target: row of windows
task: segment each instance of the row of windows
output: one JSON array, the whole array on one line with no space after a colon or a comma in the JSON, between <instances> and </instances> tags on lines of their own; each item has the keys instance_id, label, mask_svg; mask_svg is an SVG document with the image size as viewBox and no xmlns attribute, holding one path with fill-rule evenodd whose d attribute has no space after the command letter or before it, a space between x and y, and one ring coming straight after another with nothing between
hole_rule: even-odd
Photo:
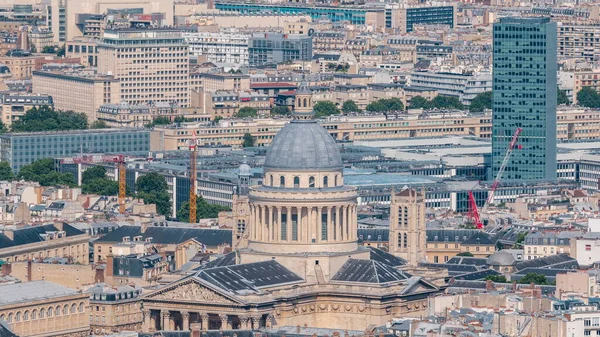
<instances>
[{"instance_id":1,"label":"row of windows","mask_svg":"<svg viewBox=\"0 0 600 337\"><path fill-rule=\"evenodd\" d=\"M80 313L84 313L84 305L81 301L78 306L75 303L70 306L65 304L63 307L59 306L53 307L29 310L25 310L24 312L18 311L15 313L4 314L0 315L0 321L5 321L9 323L15 322L19 322L24 321L54 317L65 315Z\"/></svg>"}]
</instances>

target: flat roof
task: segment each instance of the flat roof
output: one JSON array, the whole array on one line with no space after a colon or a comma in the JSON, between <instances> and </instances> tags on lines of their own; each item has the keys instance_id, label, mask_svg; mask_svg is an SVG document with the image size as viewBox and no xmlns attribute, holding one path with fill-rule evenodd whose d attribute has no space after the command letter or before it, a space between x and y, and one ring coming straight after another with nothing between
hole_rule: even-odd
<instances>
[{"instance_id":1,"label":"flat roof","mask_svg":"<svg viewBox=\"0 0 600 337\"><path fill-rule=\"evenodd\" d=\"M55 298L78 294L79 294L76 290L46 281L30 281L32 282L19 283L4 285L0 285L0 306L18 303L28 302Z\"/></svg>"}]
</instances>

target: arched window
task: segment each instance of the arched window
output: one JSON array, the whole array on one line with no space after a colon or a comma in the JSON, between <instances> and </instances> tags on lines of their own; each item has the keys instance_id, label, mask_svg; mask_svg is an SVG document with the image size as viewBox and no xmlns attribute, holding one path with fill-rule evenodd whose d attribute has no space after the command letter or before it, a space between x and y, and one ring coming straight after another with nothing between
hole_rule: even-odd
<instances>
[{"instance_id":1,"label":"arched window","mask_svg":"<svg viewBox=\"0 0 600 337\"><path fill-rule=\"evenodd\" d=\"M80 302L79 305L79 313L83 313L84 311L84 306L83 302Z\"/></svg>"},{"instance_id":2,"label":"arched window","mask_svg":"<svg viewBox=\"0 0 600 337\"><path fill-rule=\"evenodd\" d=\"M323 187L328 187L328 176L325 176L323 179Z\"/></svg>"},{"instance_id":3,"label":"arched window","mask_svg":"<svg viewBox=\"0 0 600 337\"><path fill-rule=\"evenodd\" d=\"M407 248L407 234L403 234L403 247L406 248Z\"/></svg>"},{"instance_id":4,"label":"arched window","mask_svg":"<svg viewBox=\"0 0 600 337\"><path fill-rule=\"evenodd\" d=\"M9 313L7 318L7 322L10 323L12 323L13 319L13 314L11 313Z\"/></svg>"},{"instance_id":5,"label":"arched window","mask_svg":"<svg viewBox=\"0 0 600 337\"><path fill-rule=\"evenodd\" d=\"M303 103L303 107L308 107L307 98L304 98Z\"/></svg>"},{"instance_id":6,"label":"arched window","mask_svg":"<svg viewBox=\"0 0 600 337\"><path fill-rule=\"evenodd\" d=\"M406 207L404 207L403 210L404 215L403 220L403 224L406 228L408 225L408 208Z\"/></svg>"},{"instance_id":7,"label":"arched window","mask_svg":"<svg viewBox=\"0 0 600 337\"><path fill-rule=\"evenodd\" d=\"M52 317L53 315L53 308L51 307L47 309L47 317Z\"/></svg>"},{"instance_id":8,"label":"arched window","mask_svg":"<svg viewBox=\"0 0 600 337\"><path fill-rule=\"evenodd\" d=\"M334 186L338 186L338 175L335 175L334 180Z\"/></svg>"},{"instance_id":9,"label":"arched window","mask_svg":"<svg viewBox=\"0 0 600 337\"><path fill-rule=\"evenodd\" d=\"M29 311L25 311L23 316L23 320L25 321L29 320Z\"/></svg>"},{"instance_id":10,"label":"arched window","mask_svg":"<svg viewBox=\"0 0 600 337\"><path fill-rule=\"evenodd\" d=\"M68 305L64 305L63 310L63 315L68 315L69 313L69 307Z\"/></svg>"},{"instance_id":11,"label":"arched window","mask_svg":"<svg viewBox=\"0 0 600 337\"><path fill-rule=\"evenodd\" d=\"M294 187L297 188L299 187L300 183L300 178L297 176L296 175L293 179Z\"/></svg>"},{"instance_id":12,"label":"arched window","mask_svg":"<svg viewBox=\"0 0 600 337\"><path fill-rule=\"evenodd\" d=\"M55 316L60 316L61 314L61 310L60 306L57 306L55 309Z\"/></svg>"},{"instance_id":13,"label":"arched window","mask_svg":"<svg viewBox=\"0 0 600 337\"><path fill-rule=\"evenodd\" d=\"M309 187L315 187L315 179L312 175L310 178L309 176Z\"/></svg>"},{"instance_id":14,"label":"arched window","mask_svg":"<svg viewBox=\"0 0 600 337\"><path fill-rule=\"evenodd\" d=\"M274 182L273 176L271 173L270 178L270 186L273 186Z\"/></svg>"},{"instance_id":15,"label":"arched window","mask_svg":"<svg viewBox=\"0 0 600 337\"><path fill-rule=\"evenodd\" d=\"M45 308L41 308L39 312L39 317L40 319L45 317L46 310Z\"/></svg>"},{"instance_id":16,"label":"arched window","mask_svg":"<svg viewBox=\"0 0 600 337\"><path fill-rule=\"evenodd\" d=\"M6 321L4 313L3 315L0 315L0 321Z\"/></svg>"},{"instance_id":17,"label":"arched window","mask_svg":"<svg viewBox=\"0 0 600 337\"><path fill-rule=\"evenodd\" d=\"M285 178L284 176L280 176L280 187L285 187Z\"/></svg>"},{"instance_id":18,"label":"arched window","mask_svg":"<svg viewBox=\"0 0 600 337\"><path fill-rule=\"evenodd\" d=\"M71 306L70 313L73 314L77 313L77 308L76 304L72 304Z\"/></svg>"},{"instance_id":19,"label":"arched window","mask_svg":"<svg viewBox=\"0 0 600 337\"><path fill-rule=\"evenodd\" d=\"M21 320L21 312L17 312L15 316L15 322L20 322Z\"/></svg>"},{"instance_id":20,"label":"arched window","mask_svg":"<svg viewBox=\"0 0 600 337\"><path fill-rule=\"evenodd\" d=\"M33 320L37 319L38 313L37 309L34 309L32 312L31 319Z\"/></svg>"}]
</instances>

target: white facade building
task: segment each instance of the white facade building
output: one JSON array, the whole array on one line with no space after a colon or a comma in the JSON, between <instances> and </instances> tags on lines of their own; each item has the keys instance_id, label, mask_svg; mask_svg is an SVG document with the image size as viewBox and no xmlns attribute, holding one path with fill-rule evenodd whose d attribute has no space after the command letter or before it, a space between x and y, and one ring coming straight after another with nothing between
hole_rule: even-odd
<instances>
[{"instance_id":1,"label":"white facade building","mask_svg":"<svg viewBox=\"0 0 600 337\"><path fill-rule=\"evenodd\" d=\"M459 98L462 104L467 105L480 93L492 90L492 74L488 71L469 73L433 72L425 71L415 71L410 74L409 85L412 87L422 88L432 90L437 90L440 95L454 96Z\"/></svg>"},{"instance_id":2,"label":"white facade building","mask_svg":"<svg viewBox=\"0 0 600 337\"><path fill-rule=\"evenodd\" d=\"M232 31L218 32L220 33L208 32L184 32L183 36L186 42L189 44L190 54L198 57L200 62L208 61L220 65L224 64L240 66L244 65L248 65L249 59L248 46L248 42L251 35L239 33Z\"/></svg>"}]
</instances>

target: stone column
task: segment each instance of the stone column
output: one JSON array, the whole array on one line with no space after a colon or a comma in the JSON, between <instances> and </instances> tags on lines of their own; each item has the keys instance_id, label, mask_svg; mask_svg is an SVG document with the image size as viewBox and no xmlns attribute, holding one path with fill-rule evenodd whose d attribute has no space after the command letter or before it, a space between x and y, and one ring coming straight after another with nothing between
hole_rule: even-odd
<instances>
[{"instance_id":1,"label":"stone column","mask_svg":"<svg viewBox=\"0 0 600 337\"><path fill-rule=\"evenodd\" d=\"M190 330L190 328L189 319L190 315L188 311L181 311L182 319L182 330L186 331Z\"/></svg>"},{"instance_id":2,"label":"stone column","mask_svg":"<svg viewBox=\"0 0 600 337\"><path fill-rule=\"evenodd\" d=\"M252 329L255 330L256 330L260 328L260 320L261 316L252 316Z\"/></svg>"},{"instance_id":3,"label":"stone column","mask_svg":"<svg viewBox=\"0 0 600 337\"><path fill-rule=\"evenodd\" d=\"M169 311L162 310L161 313L162 320L161 325L161 330L168 330L169 328L170 319L170 315Z\"/></svg>"},{"instance_id":4,"label":"stone column","mask_svg":"<svg viewBox=\"0 0 600 337\"><path fill-rule=\"evenodd\" d=\"M250 322L250 317L246 316L239 316L240 322L240 329L243 330L249 330L248 326L249 320Z\"/></svg>"},{"instance_id":5,"label":"stone column","mask_svg":"<svg viewBox=\"0 0 600 337\"><path fill-rule=\"evenodd\" d=\"M200 319L203 332L209 329L209 318L208 314L200 314Z\"/></svg>"},{"instance_id":6,"label":"stone column","mask_svg":"<svg viewBox=\"0 0 600 337\"><path fill-rule=\"evenodd\" d=\"M263 241L267 241L268 231L268 227L266 221L266 206L260 206L261 218L261 229L262 227L261 236L261 240Z\"/></svg>"},{"instance_id":7,"label":"stone column","mask_svg":"<svg viewBox=\"0 0 600 337\"><path fill-rule=\"evenodd\" d=\"M250 210L250 223L251 221L250 232L251 230L250 237L253 240L257 239L256 238L256 229L255 214L254 206L252 205L251 204L249 208Z\"/></svg>"},{"instance_id":8,"label":"stone column","mask_svg":"<svg viewBox=\"0 0 600 337\"><path fill-rule=\"evenodd\" d=\"M350 205L346 207L346 211L347 217L345 223L345 231L346 235L348 238L351 237L351 233L350 235L351 229L351 217L352 213L351 210L352 206Z\"/></svg>"},{"instance_id":9,"label":"stone column","mask_svg":"<svg viewBox=\"0 0 600 337\"><path fill-rule=\"evenodd\" d=\"M357 207L358 206L354 205L352 207L352 214L351 221L352 225L351 228L352 232L349 234L355 236L357 235Z\"/></svg>"},{"instance_id":10,"label":"stone column","mask_svg":"<svg viewBox=\"0 0 600 337\"><path fill-rule=\"evenodd\" d=\"M306 226L307 230L306 237L308 243L311 243L314 235L314 231L313 227L314 223L313 214L313 207L308 207L306 208L307 212L307 222Z\"/></svg>"},{"instance_id":11,"label":"stone column","mask_svg":"<svg viewBox=\"0 0 600 337\"><path fill-rule=\"evenodd\" d=\"M220 314L219 317L221 321L220 331L229 329L228 328L227 323L228 325L228 316L225 314Z\"/></svg>"},{"instance_id":12,"label":"stone column","mask_svg":"<svg viewBox=\"0 0 600 337\"><path fill-rule=\"evenodd\" d=\"M340 216L341 214L341 208L340 206L336 206L335 209L335 221L336 225L335 226L336 236L336 240L337 242L341 242L342 240L342 224Z\"/></svg>"},{"instance_id":13,"label":"stone column","mask_svg":"<svg viewBox=\"0 0 600 337\"><path fill-rule=\"evenodd\" d=\"M286 230L287 242L291 242L292 240L292 208L290 207L286 207L286 213L287 211L286 220Z\"/></svg>"},{"instance_id":14,"label":"stone column","mask_svg":"<svg viewBox=\"0 0 600 337\"><path fill-rule=\"evenodd\" d=\"M278 206L277 207L277 216L278 218L276 232L276 241L281 241L281 235L282 217L282 207Z\"/></svg>"},{"instance_id":15,"label":"stone column","mask_svg":"<svg viewBox=\"0 0 600 337\"><path fill-rule=\"evenodd\" d=\"M142 310L143 324L143 332L150 332L151 326L151 311L148 309L144 309Z\"/></svg>"},{"instance_id":16,"label":"stone column","mask_svg":"<svg viewBox=\"0 0 600 337\"><path fill-rule=\"evenodd\" d=\"M321 242L322 240L322 208L323 207L319 206L317 208L317 223L316 240L317 242Z\"/></svg>"},{"instance_id":17,"label":"stone column","mask_svg":"<svg viewBox=\"0 0 600 337\"><path fill-rule=\"evenodd\" d=\"M272 325L274 317L272 315L268 315L266 318L266 328L272 328Z\"/></svg>"},{"instance_id":18,"label":"stone column","mask_svg":"<svg viewBox=\"0 0 600 337\"><path fill-rule=\"evenodd\" d=\"M326 220L327 230L327 240L328 242L332 242L333 237L332 220L332 207L328 206L330 207L327 207L327 216Z\"/></svg>"}]
</instances>

